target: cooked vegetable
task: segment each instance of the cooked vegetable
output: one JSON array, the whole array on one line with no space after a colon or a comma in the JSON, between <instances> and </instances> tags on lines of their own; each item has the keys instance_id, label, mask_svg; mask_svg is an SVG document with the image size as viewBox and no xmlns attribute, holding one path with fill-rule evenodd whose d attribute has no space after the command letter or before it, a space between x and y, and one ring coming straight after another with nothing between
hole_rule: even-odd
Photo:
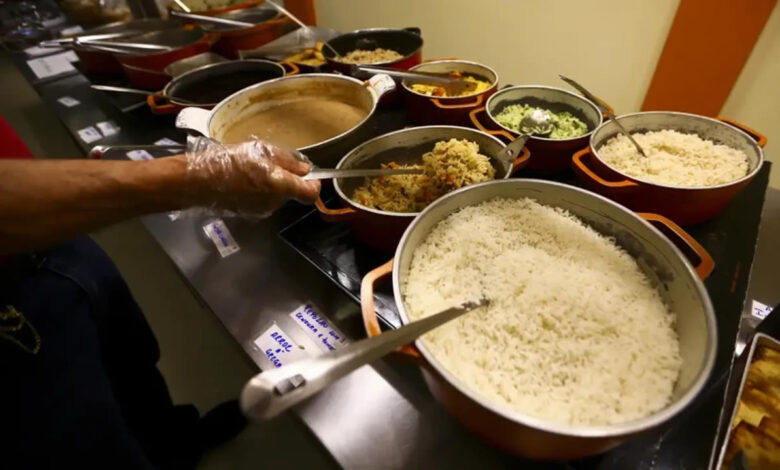
<instances>
[{"instance_id":1,"label":"cooked vegetable","mask_svg":"<svg viewBox=\"0 0 780 470\"><path fill-rule=\"evenodd\" d=\"M537 110L541 110L549 116L553 129L549 135L543 136L553 139L569 139L585 135L588 131L588 126L581 120L568 111L554 112L546 109L529 106L528 104L517 104L508 106L501 111L495 118L497 122L517 132L522 132L521 125L523 118Z\"/></svg>"},{"instance_id":2,"label":"cooked vegetable","mask_svg":"<svg viewBox=\"0 0 780 470\"><path fill-rule=\"evenodd\" d=\"M358 49L351 51L336 59L341 62L352 64L368 64L390 62L402 59L402 55L396 51L388 49L378 48L377 49L369 50Z\"/></svg>"},{"instance_id":3,"label":"cooked vegetable","mask_svg":"<svg viewBox=\"0 0 780 470\"><path fill-rule=\"evenodd\" d=\"M409 87L412 91L430 96L439 97L445 97L466 96L480 93L490 88L491 84L489 81L481 79L471 75L464 75L459 71L452 71L449 73L452 78L459 78L474 84L474 85L458 94L453 94L445 87L436 85L422 84L413 84Z\"/></svg>"}]
</instances>

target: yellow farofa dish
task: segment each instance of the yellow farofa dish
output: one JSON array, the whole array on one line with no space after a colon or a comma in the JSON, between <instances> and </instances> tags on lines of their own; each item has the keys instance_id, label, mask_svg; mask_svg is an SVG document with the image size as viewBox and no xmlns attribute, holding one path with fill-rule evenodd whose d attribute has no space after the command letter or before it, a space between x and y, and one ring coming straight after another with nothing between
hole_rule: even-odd
<instances>
[{"instance_id":1,"label":"yellow farofa dish","mask_svg":"<svg viewBox=\"0 0 780 470\"><path fill-rule=\"evenodd\" d=\"M495 175L495 170L487 156L480 154L478 144L467 140L451 139L447 141L440 141L435 144L433 150L422 155L422 165L399 165L394 162L380 165L384 168L408 168L423 169L424 173L417 175L398 175L367 178L364 184L356 189L352 196L353 200L364 206L385 211L410 213L419 212L436 199L451 191L468 185L491 180Z\"/></svg>"},{"instance_id":2,"label":"yellow farofa dish","mask_svg":"<svg viewBox=\"0 0 780 470\"><path fill-rule=\"evenodd\" d=\"M413 84L409 86L412 91L429 96L438 97L458 97L467 96L480 93L489 89L492 85L489 81L481 79L471 75L464 75L458 71L453 71L449 73L452 78L458 78L474 84L472 88L465 90L458 94L450 94L445 87L435 85L421 84Z\"/></svg>"},{"instance_id":3,"label":"yellow farofa dish","mask_svg":"<svg viewBox=\"0 0 780 470\"><path fill-rule=\"evenodd\" d=\"M610 238L599 233L566 210L543 205L531 199L496 198L457 211L437 223L414 250L410 266L401 279L401 293L411 322L467 301L488 298L491 303L437 328L421 337L426 351L469 390L504 408L551 422L580 426L612 425L646 417L670 404L682 364L674 312L669 310L658 290L632 257Z\"/></svg>"},{"instance_id":4,"label":"yellow farofa dish","mask_svg":"<svg viewBox=\"0 0 780 470\"><path fill-rule=\"evenodd\" d=\"M746 176L749 168L747 156L743 151L702 138L694 134L686 134L671 129L641 133L631 133L633 137L646 153L647 157L642 156L626 136L620 134L610 139L598 149L598 155L604 162L630 176L649 182L680 187L709 187L731 182Z\"/></svg>"},{"instance_id":5,"label":"yellow farofa dish","mask_svg":"<svg viewBox=\"0 0 780 470\"><path fill-rule=\"evenodd\" d=\"M351 64L370 64L396 61L404 58L403 55L394 50L379 48L371 50L366 50L358 49L351 51L344 55L335 59L341 62Z\"/></svg>"}]
</instances>

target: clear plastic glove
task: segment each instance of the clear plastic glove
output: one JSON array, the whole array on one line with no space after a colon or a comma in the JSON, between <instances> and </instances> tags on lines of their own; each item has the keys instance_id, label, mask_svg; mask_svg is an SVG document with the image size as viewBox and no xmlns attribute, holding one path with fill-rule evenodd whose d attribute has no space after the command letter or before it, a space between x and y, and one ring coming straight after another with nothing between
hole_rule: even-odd
<instances>
[{"instance_id":1,"label":"clear plastic glove","mask_svg":"<svg viewBox=\"0 0 780 470\"><path fill-rule=\"evenodd\" d=\"M189 211L189 215L206 215L256 217L267 217L291 198L304 203L312 203L319 193L320 185L319 181L307 181L300 177L308 173L311 167L311 162L298 160L292 153L266 141L254 140L237 144L221 144L208 138L197 138L189 147L186 155L188 176L199 183L196 187L205 187L213 203L208 207L193 211Z\"/></svg>"}]
</instances>

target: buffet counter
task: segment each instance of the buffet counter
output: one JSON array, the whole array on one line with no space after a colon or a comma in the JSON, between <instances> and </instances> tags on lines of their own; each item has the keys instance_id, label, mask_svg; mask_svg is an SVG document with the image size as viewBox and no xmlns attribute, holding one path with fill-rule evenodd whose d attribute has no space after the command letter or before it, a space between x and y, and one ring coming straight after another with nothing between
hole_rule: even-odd
<instances>
[{"instance_id":1,"label":"buffet counter","mask_svg":"<svg viewBox=\"0 0 780 470\"><path fill-rule=\"evenodd\" d=\"M754 285L769 286L778 275L777 250L764 250L759 268L751 273L763 206L765 223L778 227L780 216L780 191L768 188L769 163L720 216L689 231L713 256L717 267L705 284L715 307L719 330L718 359L710 382L694 405L662 427L642 435L601 456L581 461L557 464L523 461L488 447L448 415L429 393L416 365L391 358L357 370L294 411L343 468L498 468L522 466L526 468L704 468L708 462L741 310L750 308L749 277ZM337 243L324 250L317 242L335 234L317 225L318 215L313 208L291 204L269 219L260 221L181 217L175 213L146 216L142 221L191 286L260 369L278 366L284 355L275 355L267 343L282 337L291 344L304 346L302 355L339 347L350 341L365 337L357 299L361 271L377 266L348 266L355 253ZM183 142L185 136L174 128L171 116L153 116L141 101L115 101L90 89L88 80L77 71L39 82L33 79L24 57L16 62L50 108L58 115L85 153L96 144L114 145ZM372 130L375 135L404 126L402 111L391 106L379 114ZM142 159L163 156L168 150L120 152L108 158ZM767 304L779 301L780 292L751 291ZM312 321L329 334L326 342L311 329ZM757 247L777 245L776 231ZM388 261L375 254L366 264ZM396 326L390 317L384 319L387 327ZM385 293L381 300L386 304L393 299Z\"/></svg>"}]
</instances>

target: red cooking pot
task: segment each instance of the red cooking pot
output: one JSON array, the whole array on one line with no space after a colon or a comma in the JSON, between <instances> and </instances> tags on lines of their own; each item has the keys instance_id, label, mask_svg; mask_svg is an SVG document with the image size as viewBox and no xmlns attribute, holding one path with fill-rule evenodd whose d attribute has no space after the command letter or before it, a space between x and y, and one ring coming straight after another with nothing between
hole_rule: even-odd
<instances>
[{"instance_id":1,"label":"red cooking pot","mask_svg":"<svg viewBox=\"0 0 780 470\"><path fill-rule=\"evenodd\" d=\"M338 61L333 51L334 50L343 55L357 49L372 50L378 48L394 50L402 55L401 59L388 62L370 64L373 65L406 70L421 63L423 41L420 29L415 27L400 29L391 29L377 28L360 30L338 36L327 42L330 47L324 47L322 51L330 68L345 74L350 74L352 65Z\"/></svg>"},{"instance_id":2,"label":"red cooking pot","mask_svg":"<svg viewBox=\"0 0 780 470\"><path fill-rule=\"evenodd\" d=\"M337 169L379 168L382 163L419 164L423 154L433 149L436 142L452 139L464 139L477 143L482 154L489 157L495 170L494 179L504 179L509 177L512 173L525 165L529 158L528 150L524 147L511 164L506 162L500 158L500 152L506 147L499 139L469 128L452 126L424 126L399 130L372 139L360 145L351 151L336 165ZM339 208L328 208L320 198L315 203L323 219L330 222L345 222L350 225L356 237L365 244L386 251L392 251L406 228L419 213L385 211L368 207L353 199L354 190L364 183L364 178L337 178L332 181L340 200L347 206Z\"/></svg>"},{"instance_id":3,"label":"red cooking pot","mask_svg":"<svg viewBox=\"0 0 780 470\"><path fill-rule=\"evenodd\" d=\"M591 134L603 121L602 111L596 104L577 94L559 88L537 85L507 87L497 92L488 99L485 107L472 110L470 116L472 123L479 129L492 135L500 136L510 141L517 137L517 132L497 122L496 116L508 106L516 104L526 104L555 112L568 111L587 124L589 132L582 136L566 139L555 139L535 136L531 136L526 144L533 155L527 166L528 170L543 173L554 173L568 170L571 165L571 156L584 145L586 145Z\"/></svg>"},{"instance_id":4,"label":"red cooking pot","mask_svg":"<svg viewBox=\"0 0 780 470\"><path fill-rule=\"evenodd\" d=\"M419 124L436 124L467 125L469 121L469 113L476 108L482 107L489 97L496 92L499 80L498 75L492 68L472 61L449 59L428 61L413 67L409 70L417 72L437 73L444 74L456 71L488 82L492 85L482 92L461 97L436 97L417 92L412 89L412 85L404 81L402 85L407 114L411 120Z\"/></svg>"},{"instance_id":5,"label":"red cooking pot","mask_svg":"<svg viewBox=\"0 0 780 470\"><path fill-rule=\"evenodd\" d=\"M215 16L222 18L253 23L254 26L244 28L240 27L203 24L203 29L220 33L220 38L213 47L214 51L226 57L233 59L239 58L239 51L254 49L263 45L281 36L288 26L292 24L290 20L275 9L267 8L248 8L228 12Z\"/></svg>"},{"instance_id":6,"label":"red cooking pot","mask_svg":"<svg viewBox=\"0 0 780 470\"><path fill-rule=\"evenodd\" d=\"M156 44L169 46L171 50L144 54L130 53L115 53L115 56L122 66L130 81L137 87L153 90L163 88L171 78L163 73L166 66L173 62L208 51L219 37L219 33L208 32L198 29L190 30L181 30L159 31L132 38L133 42Z\"/></svg>"},{"instance_id":7,"label":"red cooking pot","mask_svg":"<svg viewBox=\"0 0 780 470\"><path fill-rule=\"evenodd\" d=\"M589 147L581 150L572 157L573 168L589 188L634 210L652 212L664 215L682 225L694 224L708 220L724 210L737 193L749 183L759 171L764 161L762 148L767 142L766 137L754 130L732 120L721 118L716 119L687 113L659 111L628 114L619 117L621 124L630 132L641 132L671 129L690 134L741 150L748 156L748 173L743 177L728 183L707 187L679 187L657 183L630 176L619 169L604 162L599 156L598 149L619 132L612 121L603 123L591 136Z\"/></svg>"}]
</instances>

